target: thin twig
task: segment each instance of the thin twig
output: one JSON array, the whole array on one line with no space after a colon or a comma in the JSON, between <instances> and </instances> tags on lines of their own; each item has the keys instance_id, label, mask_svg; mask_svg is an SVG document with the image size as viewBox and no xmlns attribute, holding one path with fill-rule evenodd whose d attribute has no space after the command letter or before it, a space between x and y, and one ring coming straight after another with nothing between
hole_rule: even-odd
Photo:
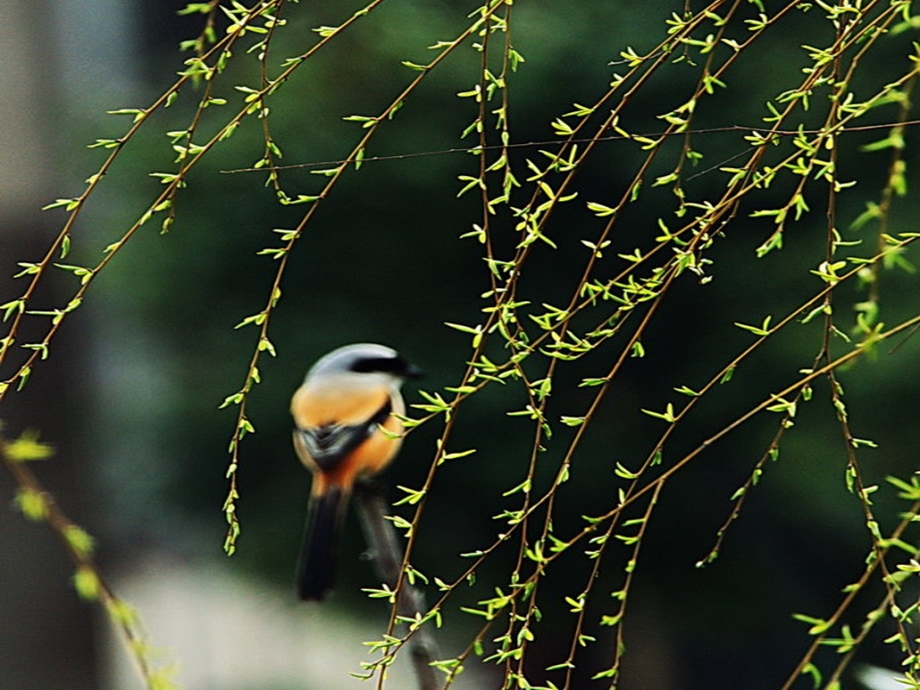
<instances>
[{"instance_id":1,"label":"thin twig","mask_svg":"<svg viewBox=\"0 0 920 690\"><path fill-rule=\"evenodd\" d=\"M362 482L355 489L355 503L370 551L373 565L377 575L386 586L395 591L399 583L403 560L403 550L392 522L387 519L388 505L383 496L381 486L373 482ZM413 631L408 643L410 655L420 690L435 690L440 687L437 671L431 664L437 657L437 646L428 626L422 625ZM427 609L422 592L403 578L402 590L398 599L398 617L409 620L425 613Z\"/></svg>"},{"instance_id":2,"label":"thin twig","mask_svg":"<svg viewBox=\"0 0 920 690\"><path fill-rule=\"evenodd\" d=\"M170 670L166 665L156 669L151 659L150 647L138 616L129 604L119 597L96 563L92 538L84 530L71 520L49 491L43 485L25 461L12 458L9 449L13 443L0 432L0 466L4 467L13 478L18 488L16 501L25 517L45 522L61 541L75 568L74 581L77 592L83 600L99 602L109 615L112 624L121 635L126 651L134 662L147 690L176 687L169 683ZM31 510L25 508L23 503L28 498L31 505Z\"/></svg>"}]
</instances>

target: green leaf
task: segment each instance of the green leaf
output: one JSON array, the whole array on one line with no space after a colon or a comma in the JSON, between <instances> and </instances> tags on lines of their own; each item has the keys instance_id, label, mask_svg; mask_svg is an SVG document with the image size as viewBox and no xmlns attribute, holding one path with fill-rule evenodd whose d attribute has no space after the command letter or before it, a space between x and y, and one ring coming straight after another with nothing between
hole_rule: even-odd
<instances>
[{"instance_id":1,"label":"green leaf","mask_svg":"<svg viewBox=\"0 0 920 690\"><path fill-rule=\"evenodd\" d=\"M26 430L16 439L5 444L2 449L5 457L9 460L15 462L23 462L39 460L46 460L54 455L54 450L52 446L38 442L39 434L36 430Z\"/></svg>"}]
</instances>

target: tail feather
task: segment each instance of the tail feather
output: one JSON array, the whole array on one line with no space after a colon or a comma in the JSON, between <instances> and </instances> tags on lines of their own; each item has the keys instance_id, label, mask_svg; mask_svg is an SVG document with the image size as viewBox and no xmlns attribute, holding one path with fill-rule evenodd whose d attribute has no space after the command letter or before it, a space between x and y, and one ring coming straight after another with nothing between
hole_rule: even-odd
<instances>
[{"instance_id":1,"label":"tail feather","mask_svg":"<svg viewBox=\"0 0 920 690\"><path fill-rule=\"evenodd\" d=\"M300 599L306 601L321 601L329 594L334 586L337 545L339 535L341 518L347 497L339 487L330 487L322 496L312 496L309 504L303 545L297 571L297 589Z\"/></svg>"}]
</instances>

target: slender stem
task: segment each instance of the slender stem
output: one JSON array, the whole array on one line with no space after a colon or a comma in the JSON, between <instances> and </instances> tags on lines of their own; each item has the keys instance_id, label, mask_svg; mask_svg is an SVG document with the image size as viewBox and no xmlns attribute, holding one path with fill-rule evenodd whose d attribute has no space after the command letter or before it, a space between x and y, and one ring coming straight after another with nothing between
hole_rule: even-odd
<instances>
[{"instance_id":1,"label":"slender stem","mask_svg":"<svg viewBox=\"0 0 920 690\"><path fill-rule=\"evenodd\" d=\"M355 488L355 503L370 550L372 562L377 575L387 587L395 590L399 583L403 560L403 550L392 522L387 519L388 505L383 496L382 486L374 482L361 482ZM420 690L437 690L440 686L437 671L431 664L437 657L437 646L428 626L422 625L413 631L408 641L410 655ZM404 619L414 619L427 611L423 593L403 578L401 595L398 599L397 616Z\"/></svg>"}]
</instances>

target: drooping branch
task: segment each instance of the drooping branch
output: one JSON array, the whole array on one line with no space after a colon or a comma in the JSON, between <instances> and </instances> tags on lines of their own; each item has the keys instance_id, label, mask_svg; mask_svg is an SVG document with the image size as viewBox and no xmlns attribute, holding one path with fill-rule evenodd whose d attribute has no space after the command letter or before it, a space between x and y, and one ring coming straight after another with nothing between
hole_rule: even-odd
<instances>
[{"instance_id":1,"label":"drooping branch","mask_svg":"<svg viewBox=\"0 0 920 690\"><path fill-rule=\"evenodd\" d=\"M378 577L393 592L400 588L397 601L397 616L402 619L415 619L425 613L427 608L422 592L402 577L403 550L392 522L387 519L388 506L379 483L365 482L356 486L355 503L370 551L371 561ZM439 686L437 672L432 663L437 657L437 646L428 626L422 625L409 633L408 646L419 690L436 690Z\"/></svg>"}]
</instances>

